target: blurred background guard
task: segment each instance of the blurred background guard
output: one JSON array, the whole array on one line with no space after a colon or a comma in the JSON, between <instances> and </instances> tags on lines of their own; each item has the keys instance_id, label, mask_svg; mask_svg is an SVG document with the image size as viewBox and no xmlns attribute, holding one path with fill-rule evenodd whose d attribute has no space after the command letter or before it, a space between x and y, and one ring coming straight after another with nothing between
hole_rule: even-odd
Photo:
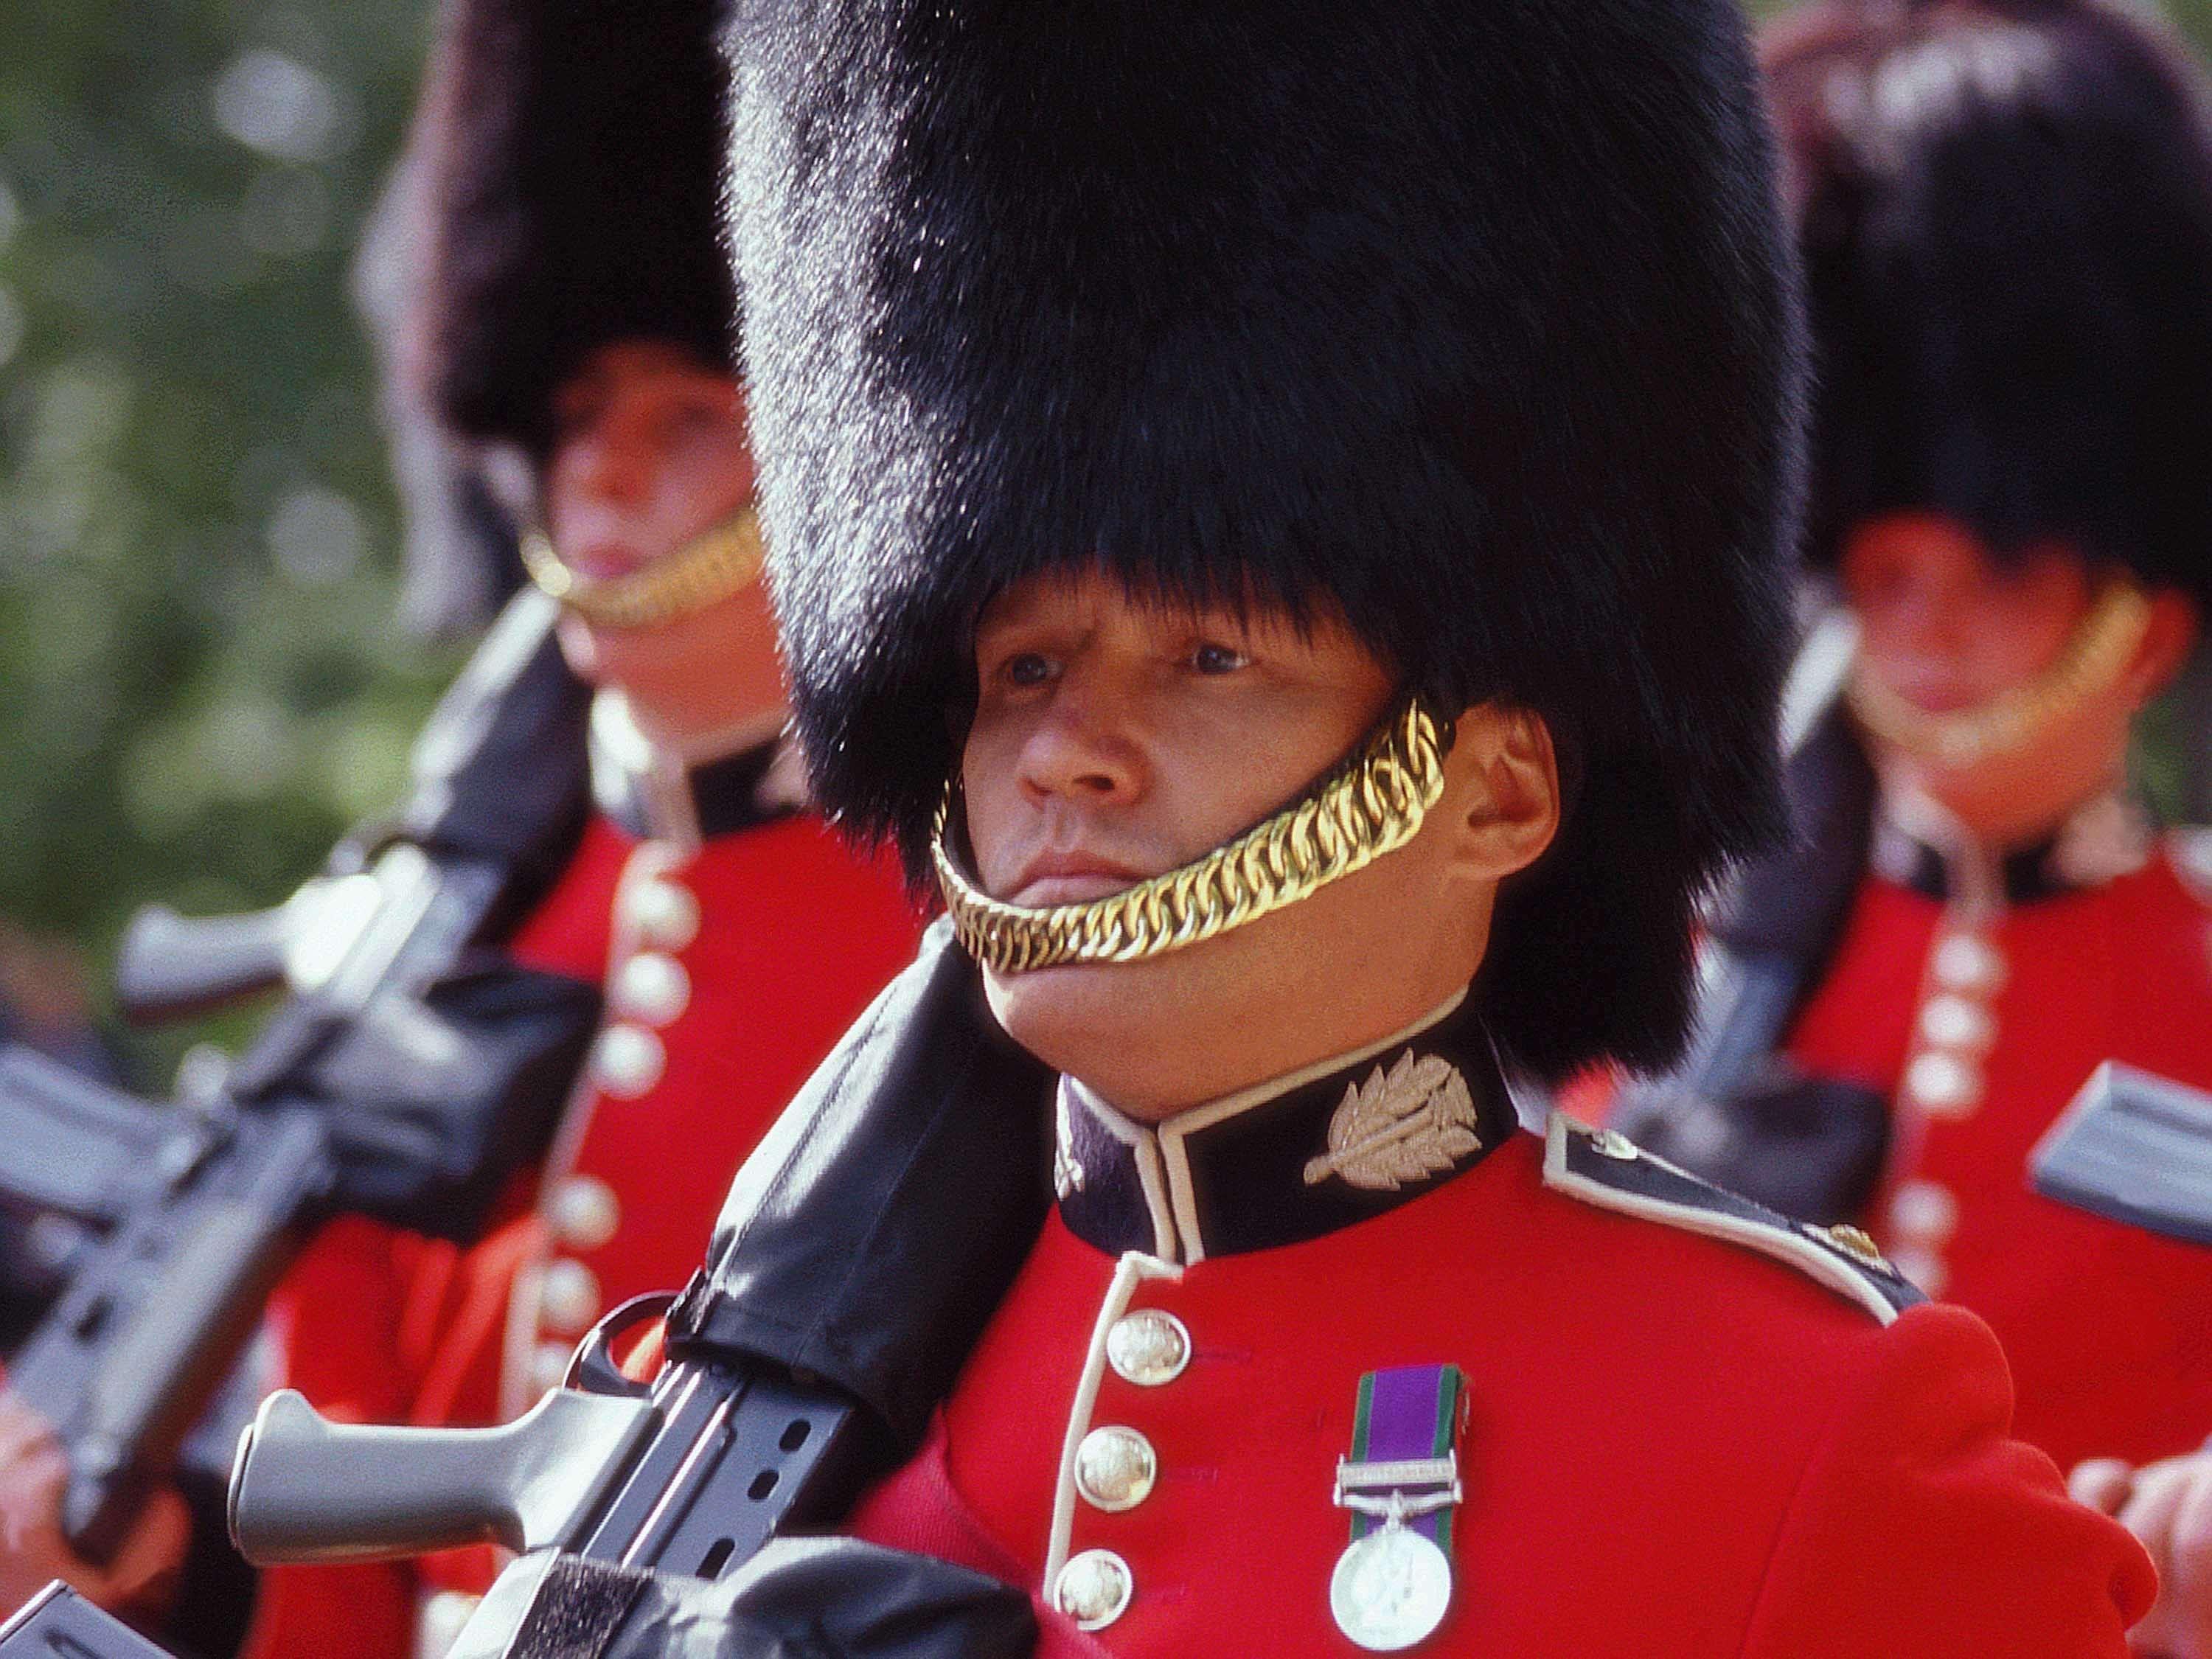
<instances>
[{"instance_id":1,"label":"blurred background guard","mask_svg":"<svg viewBox=\"0 0 2212 1659\"><path fill-rule=\"evenodd\" d=\"M601 1312L634 1294L678 1285L697 1263L731 1171L873 991L912 955L918 925L894 872L856 864L805 804L799 767L782 743L785 708L760 562L729 276L715 237L722 82L705 0L617 5L603 0L461 0L448 8L409 152L380 222L368 288L385 320L404 483L438 522L485 528L487 501L509 515L505 534L442 542L454 560L520 542L528 579L563 608L560 641L573 669L598 689L590 731L594 813L562 880L514 938L514 954L535 967L605 981L608 1014L542 1172L511 1197L508 1224L471 1251L349 1220L327 1229L271 1306L286 1380L339 1414L428 1423L489 1422L526 1406L557 1378L577 1338ZM424 1577L393 1570L296 1570L264 1580L252 1652L393 1659L466 1600L428 1587L488 1579L489 1561L456 1558ZM418 611L513 586L513 575L480 566L413 573ZM46 1536L43 1566L98 1584Z\"/></svg>"},{"instance_id":2,"label":"blurred background guard","mask_svg":"<svg viewBox=\"0 0 2212 1659\"><path fill-rule=\"evenodd\" d=\"M568 972L605 976L609 1015L545 1167L510 1224L468 1253L357 1224L331 1230L276 1309L292 1382L327 1409L421 1423L485 1423L523 1409L559 1379L574 1342L600 1314L633 1295L678 1286L696 1266L731 1173L840 1032L914 950L918 923L890 868L859 866L805 805L764 591L729 274L715 232L725 71L710 45L710 0L457 0L448 6L408 156L381 228L400 302L389 406L428 420L396 434L435 512L479 484L514 517L529 580L563 606L560 641L572 667L599 690L591 722L594 816L566 878L516 939L518 955ZM490 1574L488 1556L428 1563L424 1571L301 1568L272 1574L252 1650L262 1655L393 1655L409 1648L392 1622L421 1623L422 1651L439 1650ZM499 577L418 565L411 578L417 611L446 607L437 587L497 591Z\"/></svg>"},{"instance_id":3,"label":"blurred background guard","mask_svg":"<svg viewBox=\"0 0 2212 1659\"><path fill-rule=\"evenodd\" d=\"M118 1057L94 1018L84 961L69 940L34 934L0 915L0 1045L21 1042L103 1083L119 1081ZM36 1239L35 1221L0 1209L0 1354L8 1352L35 1319L52 1289Z\"/></svg>"},{"instance_id":4,"label":"blurred background guard","mask_svg":"<svg viewBox=\"0 0 2212 1659\"><path fill-rule=\"evenodd\" d=\"M2131 719L2190 653L2212 576L2212 167L2200 77L2175 45L2136 19L2088 0L2014 4L1819 5L1775 25L1765 44L1807 271L1818 372L1812 558L1835 583L1857 637L1839 691L1791 757L1801 847L1740 880L1714 926L1700 1044L1685 1073L1631 1095L1616 1121L1667 1156L1812 1219L1861 1221L1909 1277L1984 1314L2005 1343L2020 1393L2018 1431L2066 1463L2097 1453L2139 1459L2193 1447L2212 1426L2212 1268L2202 1253L2040 1199L2027 1185L2029 1152L2099 1063L2112 1058L2202 1088L2212 1080L2212 842L2198 830L2155 833L2124 776Z\"/></svg>"},{"instance_id":5,"label":"blurred background guard","mask_svg":"<svg viewBox=\"0 0 2212 1659\"><path fill-rule=\"evenodd\" d=\"M23 1043L103 1082L118 1079L117 1059L94 1019L84 963L64 940L33 934L0 916L0 1042Z\"/></svg>"}]
</instances>

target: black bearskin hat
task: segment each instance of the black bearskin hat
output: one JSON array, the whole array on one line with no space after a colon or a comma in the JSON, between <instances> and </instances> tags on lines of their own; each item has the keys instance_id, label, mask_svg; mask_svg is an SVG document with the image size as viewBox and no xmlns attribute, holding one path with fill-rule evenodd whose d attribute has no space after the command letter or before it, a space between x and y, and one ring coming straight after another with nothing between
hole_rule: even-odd
<instances>
[{"instance_id":1,"label":"black bearskin hat","mask_svg":"<svg viewBox=\"0 0 2212 1659\"><path fill-rule=\"evenodd\" d=\"M483 624L524 579L515 523L493 498L471 443L452 430L428 406L426 390L409 370L410 327L416 320L428 282L424 153L418 143L402 152L364 228L353 272L353 299L378 361L381 415L403 521L403 583L399 608L402 624L419 635L438 636L467 632Z\"/></svg>"},{"instance_id":2,"label":"black bearskin hat","mask_svg":"<svg viewBox=\"0 0 2212 1659\"><path fill-rule=\"evenodd\" d=\"M594 348L629 337L674 342L712 365L733 362L735 304L719 227L726 70L714 46L718 0L454 0L422 118L429 125L432 248L422 338L427 388L438 415L461 434L545 447L551 394Z\"/></svg>"},{"instance_id":3,"label":"black bearskin hat","mask_svg":"<svg viewBox=\"0 0 2212 1659\"><path fill-rule=\"evenodd\" d=\"M356 283L386 371L385 410L409 525L407 613L418 623L448 626L482 612L521 579L512 530L477 464L482 445L506 444L540 459L550 447L552 396L596 348L628 338L669 342L720 368L735 363L734 298L719 222L726 73L714 40L720 0L447 0L409 143L365 238Z\"/></svg>"},{"instance_id":4,"label":"black bearskin hat","mask_svg":"<svg viewBox=\"0 0 2212 1659\"><path fill-rule=\"evenodd\" d=\"M1217 0L1169 7L1083 0L745 0L734 60L732 209L772 570L819 799L861 834L894 834L919 871L971 688L970 626L989 595L1033 572L1089 564L1157 593L1337 609L1382 658L1446 712L1498 697L1540 712L1578 764L1578 796L1556 846L1504 892L1483 988L1492 1029L1524 1066L1549 1076L1607 1055L1650 1067L1675 1053L1685 1024L1693 896L1776 823L1774 712L1784 632L1779 576L1795 528L1798 387L1796 298L1749 47L1732 0Z\"/></svg>"},{"instance_id":5,"label":"black bearskin hat","mask_svg":"<svg viewBox=\"0 0 2212 1659\"><path fill-rule=\"evenodd\" d=\"M1936 0L1915 6L1830 0L1776 25L1764 46L1804 264L1815 373L1809 550L1816 564L1832 563L1852 526L1888 512L1923 507L1962 521L2002 556L2041 538L2067 541L2087 556L2212 599L2212 160L2200 79L2184 52L2156 27L2100 0Z\"/></svg>"}]
</instances>

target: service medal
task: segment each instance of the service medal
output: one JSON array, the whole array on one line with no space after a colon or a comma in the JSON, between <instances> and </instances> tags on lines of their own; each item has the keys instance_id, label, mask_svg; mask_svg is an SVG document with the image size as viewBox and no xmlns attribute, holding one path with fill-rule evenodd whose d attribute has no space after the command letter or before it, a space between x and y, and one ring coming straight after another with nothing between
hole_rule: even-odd
<instances>
[{"instance_id":1,"label":"service medal","mask_svg":"<svg viewBox=\"0 0 2212 1659\"><path fill-rule=\"evenodd\" d=\"M1352 1513L1351 1541L1336 1563L1329 1584L1330 1609L1340 1630L1360 1649L1380 1652L1409 1649L1433 1634L1447 1617L1454 1588L1449 1546L1451 1514L1462 1498L1455 1441L1463 1411L1464 1377L1455 1365L1407 1366L1368 1373L1359 1381L1351 1454L1338 1462L1334 1503Z\"/></svg>"},{"instance_id":2,"label":"service medal","mask_svg":"<svg viewBox=\"0 0 2212 1659\"><path fill-rule=\"evenodd\" d=\"M1427 1537L1401 1524L1391 1524L1350 1545L1339 1559L1330 1582L1330 1607L1339 1628L1360 1648L1372 1651L1395 1651L1411 1647L1434 1632L1444 1619L1451 1597L1451 1570L1444 1552Z\"/></svg>"}]
</instances>

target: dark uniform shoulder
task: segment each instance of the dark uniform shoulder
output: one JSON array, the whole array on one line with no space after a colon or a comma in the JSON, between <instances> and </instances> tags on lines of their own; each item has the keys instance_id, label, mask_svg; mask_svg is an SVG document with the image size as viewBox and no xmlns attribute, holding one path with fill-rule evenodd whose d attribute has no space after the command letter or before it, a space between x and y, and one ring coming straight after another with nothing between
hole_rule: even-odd
<instances>
[{"instance_id":1,"label":"dark uniform shoulder","mask_svg":"<svg viewBox=\"0 0 2212 1659\"><path fill-rule=\"evenodd\" d=\"M1858 1229L1802 1222L1698 1178L1647 1152L1613 1130L1597 1129L1555 1110L1547 1123L1544 1172L1545 1186L1595 1206L1671 1225L1759 1252L1792 1266L1870 1312L1885 1324L1926 1297L1895 1269L1868 1236Z\"/></svg>"}]
</instances>

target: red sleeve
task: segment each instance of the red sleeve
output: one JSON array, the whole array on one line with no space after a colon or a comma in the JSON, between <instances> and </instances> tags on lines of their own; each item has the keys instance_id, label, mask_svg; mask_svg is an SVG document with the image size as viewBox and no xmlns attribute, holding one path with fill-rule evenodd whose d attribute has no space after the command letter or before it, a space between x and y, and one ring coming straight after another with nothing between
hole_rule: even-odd
<instances>
[{"instance_id":1,"label":"red sleeve","mask_svg":"<svg viewBox=\"0 0 2212 1659\"><path fill-rule=\"evenodd\" d=\"M301 1390L326 1415L353 1421L387 1422L405 1420L415 1383L401 1356L399 1334L410 1288L406 1254L411 1240L365 1218L344 1215L323 1226L272 1292L267 1316L281 1360L281 1384Z\"/></svg>"},{"instance_id":2,"label":"red sleeve","mask_svg":"<svg viewBox=\"0 0 2212 1659\"><path fill-rule=\"evenodd\" d=\"M1978 1319L1958 1308L1929 1304L1908 1310L1876 1345L1879 1358L1847 1395L1807 1468L1776 1540L1742 1651L1745 1659L2125 1659L2125 1630L2148 1610L2155 1592L2154 1571L2141 1547L2118 1525L2067 1499L2057 1468L2044 1454L2008 1437L2014 1396L1996 1340Z\"/></svg>"},{"instance_id":3,"label":"red sleeve","mask_svg":"<svg viewBox=\"0 0 2212 1659\"><path fill-rule=\"evenodd\" d=\"M401 1354L399 1335L409 1291L410 1238L359 1217L342 1217L323 1228L278 1285L269 1305L269 1322L279 1351L283 1385L298 1388L325 1414L351 1421L404 1421L414 1382ZM242 1659L395 1659L410 1650L413 1638L415 1589L409 1571L398 1563L354 1565L275 1568L264 1572Z\"/></svg>"}]
</instances>

